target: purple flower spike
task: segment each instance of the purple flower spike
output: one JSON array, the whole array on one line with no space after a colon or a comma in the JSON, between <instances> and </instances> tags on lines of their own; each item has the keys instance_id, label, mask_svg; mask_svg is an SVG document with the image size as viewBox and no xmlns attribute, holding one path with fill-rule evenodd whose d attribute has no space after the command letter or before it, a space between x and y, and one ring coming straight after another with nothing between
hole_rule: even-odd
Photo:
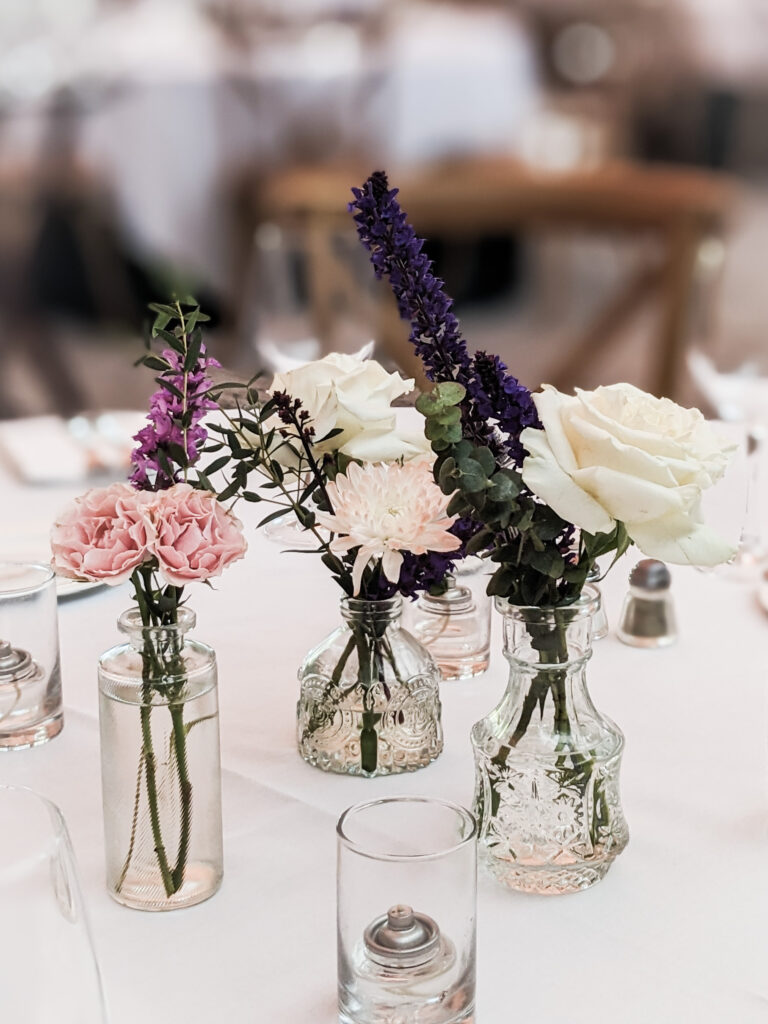
<instances>
[{"instance_id":1,"label":"purple flower spike","mask_svg":"<svg viewBox=\"0 0 768 1024\"><path fill-rule=\"evenodd\" d=\"M462 404L463 435L478 445L487 445L498 455L506 455L519 466L525 454L519 440L521 429L539 425L536 409L528 389L507 371L500 358L480 353L470 356L443 282L434 275L432 262L423 251L423 240L418 238L396 199L398 189L390 189L385 172L375 171L360 188L353 188L354 201L349 204L362 243L368 251L377 278L388 277L402 317L411 321L410 339L431 381L456 381L465 387L467 395Z\"/></svg>"},{"instance_id":2,"label":"purple flower spike","mask_svg":"<svg viewBox=\"0 0 768 1024\"><path fill-rule=\"evenodd\" d=\"M137 490L166 490L179 480L184 466L179 456L183 452L187 468L197 461L208 434L200 422L208 410L216 409L216 403L207 396L212 382L207 372L211 368L220 366L217 360L206 355L205 345L201 345L199 357L189 372L184 372L184 355L172 349L165 350L161 357L170 365L160 376L160 387L151 397L147 424L133 437L137 444L130 457L134 468L129 480Z\"/></svg>"}]
</instances>

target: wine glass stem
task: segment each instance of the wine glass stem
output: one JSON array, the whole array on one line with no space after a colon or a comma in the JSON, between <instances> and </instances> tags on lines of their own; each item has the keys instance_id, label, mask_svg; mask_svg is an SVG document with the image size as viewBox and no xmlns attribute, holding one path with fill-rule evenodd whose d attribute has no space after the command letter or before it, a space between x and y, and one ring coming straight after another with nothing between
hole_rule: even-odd
<instances>
[{"instance_id":1,"label":"wine glass stem","mask_svg":"<svg viewBox=\"0 0 768 1024\"><path fill-rule=\"evenodd\" d=\"M747 430L748 472L744 521L739 546L741 551L757 551L761 545L762 526L760 512L760 493L761 467L764 444L764 429L752 423Z\"/></svg>"}]
</instances>

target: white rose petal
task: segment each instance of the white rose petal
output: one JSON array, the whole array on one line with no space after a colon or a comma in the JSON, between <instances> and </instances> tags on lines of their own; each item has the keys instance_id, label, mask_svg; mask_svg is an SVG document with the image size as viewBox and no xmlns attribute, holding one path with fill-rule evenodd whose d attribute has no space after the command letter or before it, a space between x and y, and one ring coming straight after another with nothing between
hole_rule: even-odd
<instances>
[{"instance_id":1,"label":"white rose petal","mask_svg":"<svg viewBox=\"0 0 768 1024\"><path fill-rule=\"evenodd\" d=\"M613 519L627 523L654 520L668 514L688 510L697 503L701 493L699 488L690 485L665 487L649 481L600 466L592 466L572 474L573 482L595 498Z\"/></svg>"},{"instance_id":2,"label":"white rose petal","mask_svg":"<svg viewBox=\"0 0 768 1024\"><path fill-rule=\"evenodd\" d=\"M522 475L525 484L561 517L590 533L610 533L616 524L602 506L575 483L559 464L549 444L547 435L541 430L526 428L519 439L530 455L523 464Z\"/></svg>"},{"instance_id":3,"label":"white rose petal","mask_svg":"<svg viewBox=\"0 0 768 1024\"><path fill-rule=\"evenodd\" d=\"M645 554L672 562L712 565L729 559L735 550L700 523L698 511L702 491L721 478L735 447L718 438L697 409L685 409L668 400L655 398L628 384L618 384L568 396L547 385L534 398L543 429L527 428L520 437L528 453L521 472L527 486L562 517L590 533L609 532L617 520L624 524L630 537Z\"/></svg>"},{"instance_id":4,"label":"white rose petal","mask_svg":"<svg viewBox=\"0 0 768 1024\"><path fill-rule=\"evenodd\" d=\"M714 566L728 561L736 550L706 525L690 521L686 516L670 516L660 520L628 525L627 529L630 536L645 555L675 564L691 564L701 566Z\"/></svg>"},{"instance_id":5,"label":"white rose petal","mask_svg":"<svg viewBox=\"0 0 768 1024\"><path fill-rule=\"evenodd\" d=\"M430 448L424 434L424 420L419 424L420 439L414 431L407 435L399 431L392 401L414 390L414 381L389 372L376 361L338 353L332 353L324 358L275 375L269 390L270 395L281 390L300 401L314 430L313 446L318 453L341 451L353 458L365 461L391 461L416 457ZM276 443L275 458L286 466L296 467L296 459L287 447ZM268 429L286 429L278 417L274 415L264 426Z\"/></svg>"}]
</instances>

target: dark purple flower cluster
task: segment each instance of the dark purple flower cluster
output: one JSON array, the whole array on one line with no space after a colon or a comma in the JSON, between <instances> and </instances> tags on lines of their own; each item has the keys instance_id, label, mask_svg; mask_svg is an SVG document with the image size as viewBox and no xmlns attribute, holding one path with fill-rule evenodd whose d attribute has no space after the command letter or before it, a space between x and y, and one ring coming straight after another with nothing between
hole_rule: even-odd
<instances>
[{"instance_id":1,"label":"dark purple flower cluster","mask_svg":"<svg viewBox=\"0 0 768 1024\"><path fill-rule=\"evenodd\" d=\"M396 199L398 189L390 189L385 172L377 171L359 188L353 188L354 201L350 205L361 241L369 253L377 278L387 277L395 295L401 316L411 321L410 339L425 368L426 376L433 381L456 381L466 388L467 396L462 404L463 435L479 445L488 445L496 454L507 453L518 463L524 455L518 437L521 429L538 423L530 392L507 372L502 360L480 353L470 356L442 281L433 274L433 263L423 251L423 240L418 238ZM494 424L498 425L504 436L499 437Z\"/></svg>"},{"instance_id":2,"label":"dark purple flower cluster","mask_svg":"<svg viewBox=\"0 0 768 1024\"><path fill-rule=\"evenodd\" d=\"M147 425L133 437L137 444L130 457L134 467L129 481L138 490L164 490L177 482L183 470L196 462L207 437L207 432L200 422L208 410L216 409L216 404L209 396L211 381L207 371L220 365L216 359L207 356L203 344L198 359L190 371L184 372L184 355L172 349L165 350L161 356L169 365L159 378L160 386L151 399Z\"/></svg>"},{"instance_id":3,"label":"dark purple flower cluster","mask_svg":"<svg viewBox=\"0 0 768 1024\"><path fill-rule=\"evenodd\" d=\"M478 408L481 414L497 423L502 433L504 447L516 465L521 466L526 454L525 450L519 440L521 432L528 427L541 427L536 407L529 390L507 371L505 363L497 356L478 351L474 357L474 367L480 386L476 391Z\"/></svg>"},{"instance_id":4,"label":"dark purple flower cluster","mask_svg":"<svg viewBox=\"0 0 768 1024\"><path fill-rule=\"evenodd\" d=\"M422 555L405 552L398 582L394 584L387 580L381 573L378 577L375 592L367 594L370 599L392 597L395 593L414 600L432 587L439 586L454 566L466 556L466 543L483 526L470 519L458 519L449 530L462 540L462 547L452 552L428 552Z\"/></svg>"},{"instance_id":5,"label":"dark purple flower cluster","mask_svg":"<svg viewBox=\"0 0 768 1024\"><path fill-rule=\"evenodd\" d=\"M277 391L272 396L279 419L288 426L293 426L302 440L308 444L312 442L315 433L314 428L309 421L311 416L308 411L302 407L302 403L298 398L294 399L285 391Z\"/></svg>"}]
</instances>

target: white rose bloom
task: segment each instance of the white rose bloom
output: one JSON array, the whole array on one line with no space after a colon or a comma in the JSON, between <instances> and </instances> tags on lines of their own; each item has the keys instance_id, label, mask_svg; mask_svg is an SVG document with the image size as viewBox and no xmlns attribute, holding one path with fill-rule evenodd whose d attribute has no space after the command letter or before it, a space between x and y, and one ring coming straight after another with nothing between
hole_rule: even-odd
<instances>
[{"instance_id":1,"label":"white rose bloom","mask_svg":"<svg viewBox=\"0 0 768 1024\"><path fill-rule=\"evenodd\" d=\"M528 428L521 433L521 441L528 453L521 472L527 487L562 517L591 534L611 532L618 520L625 525L628 535L645 555L673 563L712 566L728 560L736 550L701 522L699 508L701 492L715 483L723 474L735 447L718 437L697 409L684 409L668 399L658 399L628 384L616 384L587 392L577 389L575 396L564 395L549 385L533 396L543 428Z\"/></svg>"},{"instance_id":2,"label":"white rose bloom","mask_svg":"<svg viewBox=\"0 0 768 1024\"><path fill-rule=\"evenodd\" d=\"M414 379L404 379L397 372L389 373L376 361L332 352L322 359L283 373L276 374L268 392L284 391L300 401L302 406L309 414L317 442L315 446L319 452L338 451L366 462L393 461L399 458L411 459L429 449L429 443L424 436L424 422L422 417L418 432L412 425L399 428L395 410L390 406L393 400L414 390ZM340 429L341 433L323 443L321 439L334 429ZM286 461L287 449L276 452L279 461ZM278 422L275 416L268 425L277 426Z\"/></svg>"}]
</instances>

